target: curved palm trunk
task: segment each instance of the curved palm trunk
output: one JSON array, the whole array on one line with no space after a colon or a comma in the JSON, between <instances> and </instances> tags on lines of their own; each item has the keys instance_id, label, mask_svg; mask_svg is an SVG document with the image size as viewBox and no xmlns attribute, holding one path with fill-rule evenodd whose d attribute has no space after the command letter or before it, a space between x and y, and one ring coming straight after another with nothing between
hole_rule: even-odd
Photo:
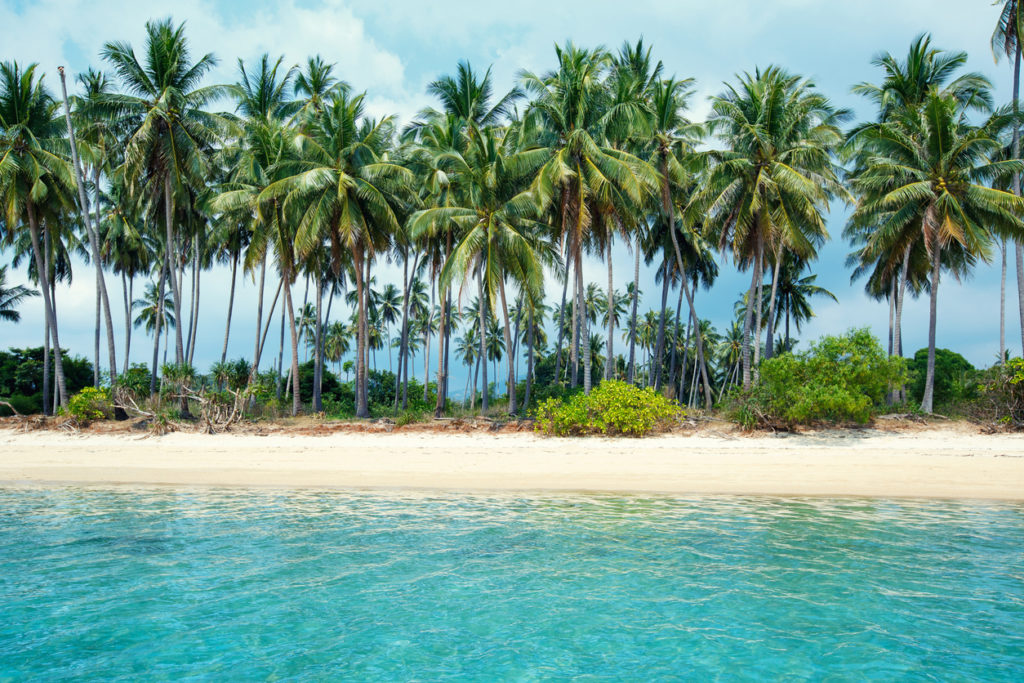
<instances>
[{"instance_id":1,"label":"curved palm trunk","mask_svg":"<svg viewBox=\"0 0 1024 683\"><path fill-rule=\"evenodd\" d=\"M679 341L679 328L681 324L681 309L683 297L683 288L681 285L678 297L676 313L671 331L670 339L671 345L668 381L668 386L671 388L675 386L676 370ZM686 365L684 361L680 374L685 374L685 369Z\"/></svg>"},{"instance_id":2,"label":"curved palm trunk","mask_svg":"<svg viewBox=\"0 0 1024 683\"><path fill-rule=\"evenodd\" d=\"M100 381L100 348L101 326L101 300L99 288L97 285L95 300L95 314L94 337L94 387L99 389Z\"/></svg>"},{"instance_id":3,"label":"curved palm trunk","mask_svg":"<svg viewBox=\"0 0 1024 683\"><path fill-rule=\"evenodd\" d=\"M229 307L227 313L224 341L222 350L221 363L225 362L227 354L233 308L233 303L235 295L237 267L239 259L239 252L234 252L232 260L232 266L231 283L229 297ZM260 326L258 321L257 330L258 334Z\"/></svg>"},{"instance_id":4,"label":"curved palm trunk","mask_svg":"<svg viewBox=\"0 0 1024 683\"><path fill-rule=\"evenodd\" d=\"M57 387L57 397L61 406L67 406L68 398L62 356L55 314L52 304L51 293L51 285L48 275L49 269L44 260L41 240L40 229L33 202L29 201L26 205L30 228L30 234L37 273L41 274L39 279L44 306L44 311L49 329L49 337L52 342L54 358L54 370Z\"/></svg>"},{"instance_id":5,"label":"curved palm trunk","mask_svg":"<svg viewBox=\"0 0 1024 683\"><path fill-rule=\"evenodd\" d=\"M174 204L173 199L171 178L168 173L164 178L165 227L166 236L165 255L169 262L173 259L176 249L173 221ZM181 329L182 325L180 288L177 279L172 272L169 278L171 282L173 303L176 323L175 328L175 344L176 362L180 364L185 361L184 345Z\"/></svg>"},{"instance_id":6,"label":"curved palm trunk","mask_svg":"<svg viewBox=\"0 0 1024 683\"><path fill-rule=\"evenodd\" d=\"M400 399L403 376L403 372L407 367L405 360L409 307L409 292L410 288L409 269L407 254L403 253L403 286L402 319L400 330L400 340L398 360L398 371L395 379L394 402L394 410L398 409ZM407 406L407 402L402 404L404 410Z\"/></svg>"},{"instance_id":7,"label":"curved palm trunk","mask_svg":"<svg viewBox=\"0 0 1024 683\"><path fill-rule=\"evenodd\" d=\"M759 237L757 248L757 266L758 276L756 292L755 309L755 316L753 356L753 364L752 371L755 382L757 381L761 356L761 351L760 342L762 329L763 293L764 259L764 248L763 237Z\"/></svg>"},{"instance_id":8,"label":"curved palm trunk","mask_svg":"<svg viewBox=\"0 0 1024 683\"><path fill-rule=\"evenodd\" d=\"M450 287L445 287L440 291L441 305L438 335L439 336L438 351L437 384L437 398L435 404L434 417L439 418L443 416L446 405L448 389L448 349L450 345L450 318L451 300ZM451 229L446 231L445 263L451 254ZM427 380L425 375L425 387L427 384Z\"/></svg>"},{"instance_id":9,"label":"curved palm trunk","mask_svg":"<svg viewBox=\"0 0 1024 683\"><path fill-rule=\"evenodd\" d=\"M106 325L110 373L110 380L113 385L117 378L116 349L109 298L106 288L98 237L98 213L95 227L92 223L89 211L89 204L84 182L84 177L78 155L75 134L70 112L66 86L64 69L60 66L59 71L64 101L65 122L68 128L71 154L81 214L86 228L96 272L97 294ZM99 169L94 174L97 197L99 192ZM97 363L96 372L98 373L98 331L97 324ZM99 203L97 198L97 213L99 210Z\"/></svg>"},{"instance_id":10,"label":"curved palm trunk","mask_svg":"<svg viewBox=\"0 0 1024 683\"><path fill-rule=\"evenodd\" d=\"M741 350L742 378L743 390L748 391L751 386L751 331L753 316L753 306L752 304L755 293L758 275L756 264L752 269L752 276L747 295L747 304L744 316Z\"/></svg>"},{"instance_id":11,"label":"curved palm trunk","mask_svg":"<svg viewBox=\"0 0 1024 683\"><path fill-rule=\"evenodd\" d=\"M516 389L514 371L514 355L511 330L505 291L504 279L502 277L499 281L499 290L503 316L504 320L504 334L506 349L510 351L507 353L508 373L508 387L507 391L509 404L508 411L511 416L517 414Z\"/></svg>"},{"instance_id":12,"label":"curved palm trunk","mask_svg":"<svg viewBox=\"0 0 1024 683\"><path fill-rule=\"evenodd\" d=\"M898 357L903 357L902 337L902 315L906 292L908 274L909 270L910 246L908 246L904 256L899 278L893 330L893 339L895 355ZM902 401L906 399L905 386L901 386L897 391L897 400Z\"/></svg>"},{"instance_id":13,"label":"curved palm trunk","mask_svg":"<svg viewBox=\"0 0 1024 683\"><path fill-rule=\"evenodd\" d=\"M608 380L612 379L614 362L613 340L614 330L614 312L615 296L613 286L613 278L612 245L609 238L607 249L608 284L607 293L607 303L608 325L606 348L606 358L604 379Z\"/></svg>"},{"instance_id":14,"label":"curved palm trunk","mask_svg":"<svg viewBox=\"0 0 1024 683\"><path fill-rule=\"evenodd\" d=\"M941 250L938 244L933 246L932 263L932 276L930 298L929 334L927 368L924 393L921 408L922 412L929 414L933 412L934 383L935 375L935 351L937 308L937 291L938 287L941 261Z\"/></svg>"},{"instance_id":15,"label":"curved palm trunk","mask_svg":"<svg viewBox=\"0 0 1024 683\"><path fill-rule=\"evenodd\" d=\"M193 365L198 330L201 281L202 271L199 247L197 238L195 242L194 250L195 250L193 271L194 275L194 283L191 315L190 334L188 344L188 361L189 365Z\"/></svg>"},{"instance_id":16,"label":"curved palm trunk","mask_svg":"<svg viewBox=\"0 0 1024 683\"><path fill-rule=\"evenodd\" d=\"M628 363L627 380L630 384L634 384L635 374L636 329L637 322L638 306L641 245L641 240L639 232L636 239L633 288L630 326L629 361Z\"/></svg>"}]
</instances>

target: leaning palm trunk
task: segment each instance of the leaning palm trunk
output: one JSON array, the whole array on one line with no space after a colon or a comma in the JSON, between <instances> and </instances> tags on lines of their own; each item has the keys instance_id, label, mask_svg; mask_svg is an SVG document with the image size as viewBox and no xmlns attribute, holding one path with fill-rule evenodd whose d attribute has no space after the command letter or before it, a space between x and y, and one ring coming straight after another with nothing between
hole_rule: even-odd
<instances>
[{"instance_id":1,"label":"leaning palm trunk","mask_svg":"<svg viewBox=\"0 0 1024 683\"><path fill-rule=\"evenodd\" d=\"M578 251L576 255L576 270L579 329L577 343L582 344L584 380L584 395L589 395L592 387L592 353L587 326L588 322L584 299L584 291L582 265L582 253Z\"/></svg>"},{"instance_id":2,"label":"leaning palm trunk","mask_svg":"<svg viewBox=\"0 0 1024 683\"><path fill-rule=\"evenodd\" d=\"M67 406L68 399L60 344L57 325L51 297L51 283L48 275L49 269L44 262L43 251L40 236L40 228L33 203L29 201L26 205L29 221L33 254L35 261L44 303L44 312L49 330L49 337L52 342L54 358L54 372L58 390L56 395L61 406Z\"/></svg>"},{"instance_id":3,"label":"leaning palm trunk","mask_svg":"<svg viewBox=\"0 0 1024 683\"><path fill-rule=\"evenodd\" d=\"M675 384L677 357L678 357L680 319L683 296L682 286L681 284L677 302L677 307L673 324L671 331L671 347L669 365L669 371L667 384L672 389ZM686 363L684 362L681 374L685 374Z\"/></svg>"},{"instance_id":4,"label":"leaning palm trunk","mask_svg":"<svg viewBox=\"0 0 1024 683\"><path fill-rule=\"evenodd\" d=\"M641 242L639 233L636 240L632 302L630 324L629 362L628 363L627 380L630 384L634 384L635 372L636 328L637 322L638 306Z\"/></svg>"},{"instance_id":5,"label":"leaning palm trunk","mask_svg":"<svg viewBox=\"0 0 1024 683\"><path fill-rule=\"evenodd\" d=\"M901 267L898 285L893 330L893 344L896 357L903 357L902 338L902 315L907 285L907 281L909 269L910 247L908 244ZM905 400L905 386L901 386L897 392L897 400L901 402Z\"/></svg>"},{"instance_id":6,"label":"leaning palm trunk","mask_svg":"<svg viewBox=\"0 0 1024 683\"><path fill-rule=\"evenodd\" d=\"M569 279L570 251L567 243L566 256L566 266L561 303L559 310L558 327L558 338L556 347L554 380L555 379L556 384L559 380L559 376L561 369L562 351L562 347L564 339L564 315L566 303Z\"/></svg>"},{"instance_id":7,"label":"leaning palm trunk","mask_svg":"<svg viewBox=\"0 0 1024 683\"><path fill-rule=\"evenodd\" d=\"M366 316L367 312L366 299L366 283L363 277L363 268L360 256L361 250L353 245L353 261L356 278L358 315L357 326L357 349L355 389L356 411L356 416L362 418L369 417L367 397L364 391L366 372L366 347L367 343L366 326Z\"/></svg>"},{"instance_id":8,"label":"leaning palm trunk","mask_svg":"<svg viewBox=\"0 0 1024 683\"><path fill-rule=\"evenodd\" d=\"M317 289L316 294L317 298L315 327L314 334L314 358L313 411L318 412L323 411L322 398L322 387L323 355L322 351L323 345L323 294L324 282L322 273L317 273Z\"/></svg>"},{"instance_id":9,"label":"leaning palm trunk","mask_svg":"<svg viewBox=\"0 0 1024 683\"><path fill-rule=\"evenodd\" d=\"M937 297L941 260L941 252L938 235L936 233L932 250L932 276L930 297L929 338L927 366L924 394L921 406L922 412L929 414L933 412L934 385L935 375L935 352L937 305Z\"/></svg>"},{"instance_id":10,"label":"leaning palm trunk","mask_svg":"<svg viewBox=\"0 0 1024 683\"><path fill-rule=\"evenodd\" d=\"M166 173L164 181L165 227L166 234L165 257L172 264L176 251L176 246L173 222L174 204L172 192L172 183L170 175ZM175 318L177 322L175 326L175 344L176 362L180 364L185 361L184 347L181 329L181 300L179 283L173 272L170 277Z\"/></svg>"},{"instance_id":11,"label":"leaning palm trunk","mask_svg":"<svg viewBox=\"0 0 1024 683\"><path fill-rule=\"evenodd\" d=\"M756 267L758 274L755 304L755 318L752 374L756 382L759 374L762 324L762 312L764 265L763 238L759 238L757 248Z\"/></svg>"},{"instance_id":12,"label":"leaning palm trunk","mask_svg":"<svg viewBox=\"0 0 1024 683\"><path fill-rule=\"evenodd\" d=\"M504 279L499 279L499 291L504 321L504 334L506 349L508 349L507 357L508 367L508 387L507 392L509 405L508 406L508 411L511 416L517 414L516 395L516 386L514 372L514 362L515 354L513 348L512 337L504 284Z\"/></svg>"},{"instance_id":13,"label":"leaning palm trunk","mask_svg":"<svg viewBox=\"0 0 1024 683\"><path fill-rule=\"evenodd\" d=\"M231 283L229 297L229 302L221 360L222 363L226 361L227 351L228 347L235 292L237 267L239 258L239 252L233 253L232 264ZM257 329L258 334L260 327L258 322Z\"/></svg>"},{"instance_id":14,"label":"leaning palm trunk","mask_svg":"<svg viewBox=\"0 0 1024 683\"><path fill-rule=\"evenodd\" d=\"M291 378L292 402L291 416L295 416L300 412L301 402L298 369L299 364L298 357L298 335L291 295L291 278L290 273L283 273L284 303L288 313L288 320L292 351L290 374Z\"/></svg>"},{"instance_id":15,"label":"leaning palm trunk","mask_svg":"<svg viewBox=\"0 0 1024 683\"><path fill-rule=\"evenodd\" d=\"M1022 345L1024 345L1024 243L1018 239L1015 244L1015 260L1018 289L1018 297L1021 325ZM1014 115L1018 112L1019 106L1020 77L1021 65L1021 47L1018 36L1015 53L1012 101ZM1014 122L1012 136L1012 159L1020 159L1020 129L1018 124ZM1021 196L1021 176L1018 172L1013 175L1012 189L1014 195Z\"/></svg>"},{"instance_id":16,"label":"leaning palm trunk","mask_svg":"<svg viewBox=\"0 0 1024 683\"><path fill-rule=\"evenodd\" d=\"M751 386L751 331L753 315L753 299L755 295L758 275L756 264L752 269L752 276L750 285L747 296L747 305L745 311L741 347L742 378L743 390L748 391Z\"/></svg>"},{"instance_id":17,"label":"leaning palm trunk","mask_svg":"<svg viewBox=\"0 0 1024 683\"><path fill-rule=\"evenodd\" d=\"M92 223L89 211L89 204L84 181L84 177L78 155L75 135L70 112L63 66L59 68L64 104L65 120L68 128L71 154L81 215L87 232L96 272L96 282L99 301L102 308L106 326L110 371L110 380L112 384L117 380L116 350L109 299L105 284L97 229ZM95 173L96 192L99 192L99 174L98 169ZM99 353L97 349L97 367Z\"/></svg>"},{"instance_id":18,"label":"leaning palm trunk","mask_svg":"<svg viewBox=\"0 0 1024 683\"><path fill-rule=\"evenodd\" d=\"M131 319L131 309L130 304L133 294L133 282L134 276L128 278L122 270L122 286L124 298L125 314L125 353L122 372L127 373L129 366L132 330Z\"/></svg>"},{"instance_id":19,"label":"leaning palm trunk","mask_svg":"<svg viewBox=\"0 0 1024 683\"><path fill-rule=\"evenodd\" d=\"M769 303L766 330L767 328L766 349L765 358L768 359L772 358L774 354L774 335L777 291L781 262L781 257L777 255L774 267L770 299Z\"/></svg>"},{"instance_id":20,"label":"leaning palm trunk","mask_svg":"<svg viewBox=\"0 0 1024 683\"><path fill-rule=\"evenodd\" d=\"M651 376L649 378L649 384L656 389L660 389L663 360L667 311L667 301L670 284L670 279L668 265L666 262L663 272L663 288L661 300L660 317L654 353L654 359Z\"/></svg>"},{"instance_id":21,"label":"leaning palm trunk","mask_svg":"<svg viewBox=\"0 0 1024 683\"><path fill-rule=\"evenodd\" d=\"M438 335L437 398L434 411L434 417L439 418L443 416L446 405L448 389L448 349L450 345L450 318L451 300L450 287L445 286L440 290L441 305ZM445 262L451 256L451 229L446 231ZM425 376L425 387L427 384L427 377Z\"/></svg>"},{"instance_id":22,"label":"leaning palm trunk","mask_svg":"<svg viewBox=\"0 0 1024 683\"><path fill-rule=\"evenodd\" d=\"M256 333L253 364L250 376L250 383L258 374L258 370L262 349L262 344L260 332L262 326L265 277L266 273L266 256L265 252L261 259L259 288L258 286L257 317ZM272 312L268 314L268 327L269 321L272 316Z\"/></svg>"}]
</instances>

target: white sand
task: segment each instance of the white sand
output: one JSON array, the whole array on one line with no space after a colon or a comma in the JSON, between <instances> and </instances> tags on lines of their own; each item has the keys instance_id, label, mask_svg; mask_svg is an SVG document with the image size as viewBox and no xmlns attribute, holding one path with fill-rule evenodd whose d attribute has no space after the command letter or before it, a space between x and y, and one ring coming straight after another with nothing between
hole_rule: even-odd
<instances>
[{"instance_id":1,"label":"white sand","mask_svg":"<svg viewBox=\"0 0 1024 683\"><path fill-rule=\"evenodd\" d=\"M440 433L336 434L328 436L170 434L160 437L113 435L75 436L52 432L23 432L0 429L0 482L38 483L45 482L417 488L456 490L535 490L959 498L1024 500L1024 436L971 434L955 429L900 433L874 431L750 437L718 436L671 436L643 439L545 439L526 434L454 434Z\"/></svg>"}]
</instances>

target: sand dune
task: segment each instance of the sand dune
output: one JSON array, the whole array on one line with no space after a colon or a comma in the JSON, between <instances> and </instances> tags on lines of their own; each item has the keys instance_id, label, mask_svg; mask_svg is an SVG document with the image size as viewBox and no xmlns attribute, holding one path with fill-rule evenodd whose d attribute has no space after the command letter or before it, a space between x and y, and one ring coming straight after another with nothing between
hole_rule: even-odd
<instances>
[{"instance_id":1,"label":"sand dune","mask_svg":"<svg viewBox=\"0 0 1024 683\"><path fill-rule=\"evenodd\" d=\"M547 439L527 434L343 433L326 436L250 435L177 433L147 438L131 435L67 435L55 432L23 432L0 429L0 482L152 483L157 484L423 488L453 490L534 490L960 498L1024 500L1024 436L970 434L956 429L893 433L873 430L824 432L801 435L741 437L730 435L667 436L643 439Z\"/></svg>"}]
</instances>

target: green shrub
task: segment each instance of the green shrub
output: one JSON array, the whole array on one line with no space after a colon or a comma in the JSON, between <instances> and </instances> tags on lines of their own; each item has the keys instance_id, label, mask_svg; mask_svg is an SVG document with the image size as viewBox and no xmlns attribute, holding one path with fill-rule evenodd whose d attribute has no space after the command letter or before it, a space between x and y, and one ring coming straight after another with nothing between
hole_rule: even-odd
<instances>
[{"instance_id":1,"label":"green shrub","mask_svg":"<svg viewBox=\"0 0 1024 683\"><path fill-rule=\"evenodd\" d=\"M649 388L641 388L616 380L601 382L588 396L578 393L566 399L549 398L541 402L536 409L536 431L550 435L562 436L600 433L608 435L643 436L673 419L684 416L683 408Z\"/></svg>"},{"instance_id":2,"label":"green shrub","mask_svg":"<svg viewBox=\"0 0 1024 683\"><path fill-rule=\"evenodd\" d=\"M114 409L109 390L105 388L98 389L93 387L86 387L70 398L68 402L67 413L81 422L87 422L92 420L107 419L113 416Z\"/></svg>"},{"instance_id":3,"label":"green shrub","mask_svg":"<svg viewBox=\"0 0 1024 683\"><path fill-rule=\"evenodd\" d=\"M976 369L961 355L948 349L939 348L935 349L934 404L941 405L976 398L977 394ZM908 364L910 376L909 390L912 397L919 405L923 399L927 369L928 348L918 350Z\"/></svg>"},{"instance_id":4,"label":"green shrub","mask_svg":"<svg viewBox=\"0 0 1024 683\"><path fill-rule=\"evenodd\" d=\"M866 423L884 403L887 393L906 379L905 361L900 358L888 357L878 341L865 329L852 329L844 335L823 337L804 352L778 356L761 363L759 380L750 391L734 393L728 404L727 412L731 419L748 429L760 426L783 427L818 424Z\"/></svg>"},{"instance_id":5,"label":"green shrub","mask_svg":"<svg viewBox=\"0 0 1024 683\"><path fill-rule=\"evenodd\" d=\"M1024 358L1011 358L1003 365L997 365L985 372L980 382L979 397L975 404L979 413L976 417L989 421L1016 428L1024 427Z\"/></svg>"}]
</instances>

